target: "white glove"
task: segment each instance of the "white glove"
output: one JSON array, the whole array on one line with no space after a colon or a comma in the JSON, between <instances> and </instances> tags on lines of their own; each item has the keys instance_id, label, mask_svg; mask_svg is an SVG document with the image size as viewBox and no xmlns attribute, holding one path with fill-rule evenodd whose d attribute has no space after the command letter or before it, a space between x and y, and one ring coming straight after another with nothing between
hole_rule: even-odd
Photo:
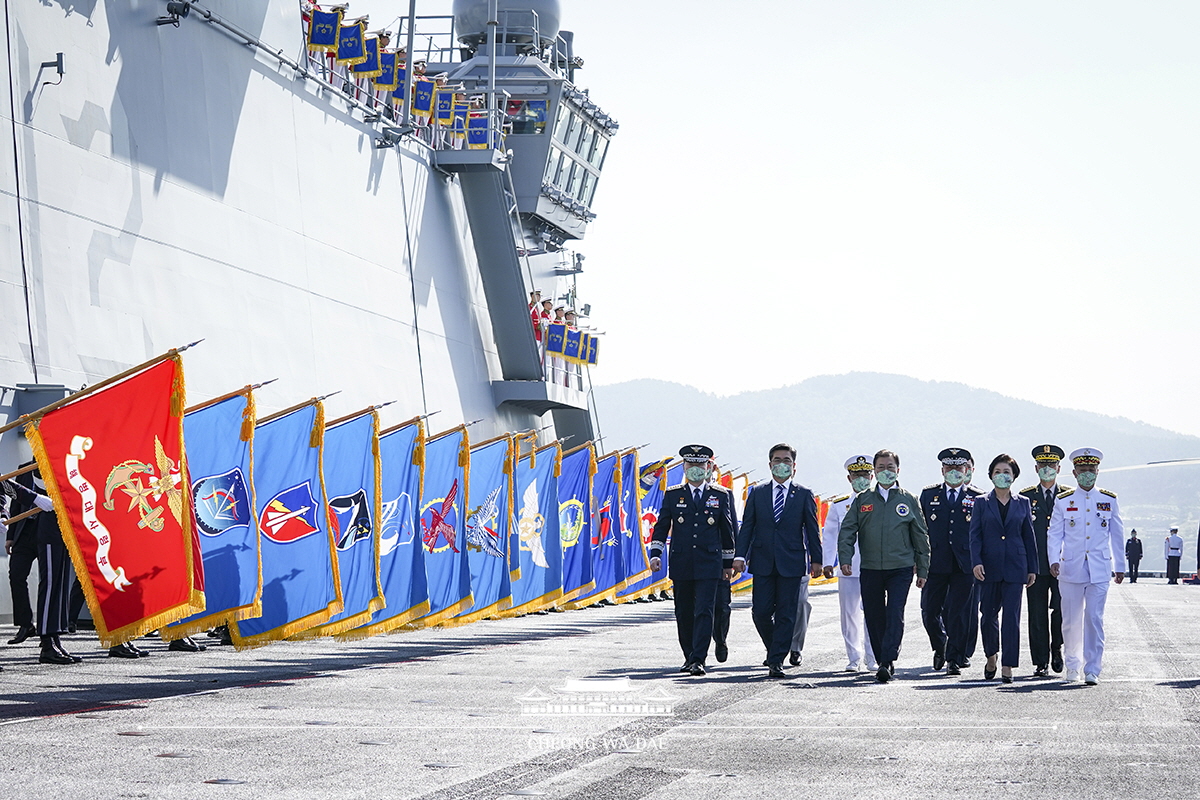
<instances>
[{"instance_id":1,"label":"white glove","mask_svg":"<svg viewBox=\"0 0 1200 800\"><path fill-rule=\"evenodd\" d=\"M36 494L33 503L40 509L45 512L52 512L54 509L53 501L48 496Z\"/></svg>"},{"instance_id":2,"label":"white glove","mask_svg":"<svg viewBox=\"0 0 1200 800\"><path fill-rule=\"evenodd\" d=\"M0 520L0 536L7 537L7 526Z\"/></svg>"}]
</instances>

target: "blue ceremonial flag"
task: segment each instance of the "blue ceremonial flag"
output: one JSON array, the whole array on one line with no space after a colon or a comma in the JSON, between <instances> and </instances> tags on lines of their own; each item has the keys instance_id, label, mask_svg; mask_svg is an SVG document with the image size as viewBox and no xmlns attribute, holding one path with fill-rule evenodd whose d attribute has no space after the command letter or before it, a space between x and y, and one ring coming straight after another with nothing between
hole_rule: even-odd
<instances>
[{"instance_id":1,"label":"blue ceremonial flag","mask_svg":"<svg viewBox=\"0 0 1200 800\"><path fill-rule=\"evenodd\" d=\"M380 74L373 81L375 90L392 91L396 89L398 80L397 67L399 63L397 53L393 51L382 51L379 55Z\"/></svg>"},{"instance_id":2,"label":"blue ceremonial flag","mask_svg":"<svg viewBox=\"0 0 1200 800\"><path fill-rule=\"evenodd\" d=\"M396 85L391 95L392 101L395 105L402 105L406 97L408 86L406 63L398 60L396 68Z\"/></svg>"},{"instance_id":3,"label":"blue ceremonial flag","mask_svg":"<svg viewBox=\"0 0 1200 800\"><path fill-rule=\"evenodd\" d=\"M430 599L430 613L418 621L421 626L432 626L452 617L472 605L470 564L465 539L465 521L463 512L469 463L469 443L465 426L460 426L427 441L425 449L425 464L420 509L420 534L423 545Z\"/></svg>"},{"instance_id":4,"label":"blue ceremonial flag","mask_svg":"<svg viewBox=\"0 0 1200 800\"><path fill-rule=\"evenodd\" d=\"M591 592L595 585L590 548L592 524L592 478L596 468L593 445L588 443L564 454L558 483L560 536L563 550L563 586L562 602L568 602Z\"/></svg>"},{"instance_id":5,"label":"blue ceremonial flag","mask_svg":"<svg viewBox=\"0 0 1200 800\"><path fill-rule=\"evenodd\" d=\"M589 348L587 353L586 362L590 365L596 365L598 362L598 357L599 341L598 337L592 336L589 340Z\"/></svg>"},{"instance_id":6,"label":"blue ceremonial flag","mask_svg":"<svg viewBox=\"0 0 1200 800\"><path fill-rule=\"evenodd\" d=\"M381 75L382 69L380 58L379 41L377 37L370 37L365 39L364 46L366 57L361 63L354 64L351 69L352 76L359 78L375 78Z\"/></svg>"},{"instance_id":7,"label":"blue ceremonial flag","mask_svg":"<svg viewBox=\"0 0 1200 800\"><path fill-rule=\"evenodd\" d=\"M433 104L434 82L424 77L418 77L415 82L414 96L411 109L412 113L416 116L429 118L432 114Z\"/></svg>"},{"instance_id":8,"label":"blue ceremonial flag","mask_svg":"<svg viewBox=\"0 0 1200 800\"><path fill-rule=\"evenodd\" d=\"M379 522L382 518L380 483L380 467L377 412L373 410L326 428L323 455L323 471L328 502L328 520L334 538L339 569L344 608L325 624L301 633L300 637L336 635L365 624L385 605L379 570Z\"/></svg>"},{"instance_id":9,"label":"blue ceremonial flag","mask_svg":"<svg viewBox=\"0 0 1200 800\"><path fill-rule=\"evenodd\" d=\"M567 328L565 324L552 324L548 326L548 331L546 349L548 353L562 354L564 351Z\"/></svg>"},{"instance_id":10,"label":"blue ceremonial flag","mask_svg":"<svg viewBox=\"0 0 1200 800\"><path fill-rule=\"evenodd\" d=\"M642 505L640 499L641 474L639 468L637 450L629 450L621 456L621 474L620 497L621 506L620 527L620 536L625 572L625 586L636 584L650 575L648 557L640 533L640 521Z\"/></svg>"},{"instance_id":11,"label":"blue ceremonial flag","mask_svg":"<svg viewBox=\"0 0 1200 800\"><path fill-rule=\"evenodd\" d=\"M671 459L668 457L639 468L636 489L640 511L635 523L639 545L642 550L642 558L648 566L648 551L654 526L656 522L667 483L667 474ZM629 582L624 590L618 593L618 599L625 601L640 599L649 593L649 587L659 580L661 573L648 572L639 580ZM665 563L666 554L662 555Z\"/></svg>"},{"instance_id":12,"label":"blue ceremonial flag","mask_svg":"<svg viewBox=\"0 0 1200 800\"><path fill-rule=\"evenodd\" d=\"M574 604L576 608L603 601L615 599L617 591L624 587L625 577L620 531L621 497L620 453L613 452L597 460L592 483L593 513L590 541L590 551L594 584L592 591L580 595Z\"/></svg>"},{"instance_id":13,"label":"blue ceremonial flag","mask_svg":"<svg viewBox=\"0 0 1200 800\"><path fill-rule=\"evenodd\" d=\"M337 49L338 35L342 20L342 10L336 10L327 12L314 9L311 16L308 39L308 50L313 51L332 51Z\"/></svg>"},{"instance_id":14,"label":"blue ceremonial flag","mask_svg":"<svg viewBox=\"0 0 1200 800\"><path fill-rule=\"evenodd\" d=\"M489 147L488 138L488 117L484 114L470 114L468 118L467 139L467 145L468 149L486 149Z\"/></svg>"},{"instance_id":15,"label":"blue ceremonial flag","mask_svg":"<svg viewBox=\"0 0 1200 800\"><path fill-rule=\"evenodd\" d=\"M750 490L756 485L757 481L752 482L745 478L745 485L734 491L734 506L740 523L744 510L745 502ZM748 570L736 576L731 585L732 591L737 592L752 589L753 585L753 576ZM735 480L735 485L742 482Z\"/></svg>"},{"instance_id":16,"label":"blue ceremonial flag","mask_svg":"<svg viewBox=\"0 0 1200 800\"><path fill-rule=\"evenodd\" d=\"M455 94L453 90L449 89L438 89L436 93L435 116L438 123L444 125L450 125L452 120L453 115Z\"/></svg>"},{"instance_id":17,"label":"blue ceremonial flag","mask_svg":"<svg viewBox=\"0 0 1200 800\"><path fill-rule=\"evenodd\" d=\"M649 529L645 534L645 542L649 542L654 523L657 522L666 488L684 483L684 476L685 464L681 461L677 461L669 466L666 472L664 491L658 496L658 501L654 507L653 521L649 521ZM651 582L647 588L650 593L668 590L672 584L669 578L669 548L664 548L661 557L661 571L651 573ZM671 539L668 535L668 544ZM647 514L643 512L643 518Z\"/></svg>"},{"instance_id":18,"label":"blue ceremonial flag","mask_svg":"<svg viewBox=\"0 0 1200 800\"><path fill-rule=\"evenodd\" d=\"M576 329L567 329L565 336L565 341L563 353L564 357L572 361L579 361L580 347L583 333Z\"/></svg>"},{"instance_id":19,"label":"blue ceremonial flag","mask_svg":"<svg viewBox=\"0 0 1200 800\"><path fill-rule=\"evenodd\" d=\"M512 582L513 607L510 614L531 613L552 606L562 596L563 578L563 544L559 532L558 476L562 457L561 445L554 443L518 459L514 480L514 487L518 502L515 512L514 550L519 558L519 577Z\"/></svg>"},{"instance_id":20,"label":"blue ceremonial flag","mask_svg":"<svg viewBox=\"0 0 1200 800\"><path fill-rule=\"evenodd\" d=\"M343 634L343 638L357 639L391 631L426 615L430 607L422 540L416 534L419 524L419 503L425 441L424 426L421 418L416 418L382 432L379 441L381 476L380 558L379 570L386 606L374 614L368 624Z\"/></svg>"},{"instance_id":21,"label":"blue ceremonial flag","mask_svg":"<svg viewBox=\"0 0 1200 800\"><path fill-rule=\"evenodd\" d=\"M229 629L236 647L251 647L282 639L321 624L342 610L342 599L333 539L329 530L321 465L321 456L325 416L320 401L310 402L298 409L260 423L255 430L255 515L260 535L263 581L261 617L231 622Z\"/></svg>"},{"instance_id":22,"label":"blue ceremonial flag","mask_svg":"<svg viewBox=\"0 0 1200 800\"><path fill-rule=\"evenodd\" d=\"M505 435L471 448L470 479L467 496L466 540L470 569L473 604L451 622L462 624L497 615L512 606L510 566L508 548L513 506L513 437Z\"/></svg>"},{"instance_id":23,"label":"blue ceremonial flag","mask_svg":"<svg viewBox=\"0 0 1200 800\"><path fill-rule=\"evenodd\" d=\"M195 634L236 620L257 617L261 612L262 579L259 542L254 517L253 448L255 409L252 392L247 389L219 402L203 406L186 414L183 422L187 461L205 577L206 610L164 628L164 639L172 640Z\"/></svg>"},{"instance_id":24,"label":"blue ceremonial flag","mask_svg":"<svg viewBox=\"0 0 1200 800\"><path fill-rule=\"evenodd\" d=\"M339 28L335 61L340 64L356 65L365 62L368 58L364 39L366 26L364 21L360 20Z\"/></svg>"}]
</instances>

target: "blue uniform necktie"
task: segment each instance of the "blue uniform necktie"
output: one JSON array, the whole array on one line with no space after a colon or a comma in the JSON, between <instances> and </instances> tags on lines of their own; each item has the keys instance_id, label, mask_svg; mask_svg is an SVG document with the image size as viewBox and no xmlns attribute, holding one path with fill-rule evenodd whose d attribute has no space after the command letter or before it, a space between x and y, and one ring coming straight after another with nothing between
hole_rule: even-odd
<instances>
[{"instance_id":1,"label":"blue uniform necktie","mask_svg":"<svg viewBox=\"0 0 1200 800\"><path fill-rule=\"evenodd\" d=\"M780 521L782 514L785 499L784 494L784 488L782 484L777 484L774 502L774 517L777 524Z\"/></svg>"},{"instance_id":2,"label":"blue uniform necktie","mask_svg":"<svg viewBox=\"0 0 1200 800\"><path fill-rule=\"evenodd\" d=\"M952 506L957 502L957 490L952 489L949 494L949 502Z\"/></svg>"},{"instance_id":3,"label":"blue uniform necktie","mask_svg":"<svg viewBox=\"0 0 1200 800\"><path fill-rule=\"evenodd\" d=\"M699 488L693 490L694 503L698 506L701 504L701 492Z\"/></svg>"}]
</instances>

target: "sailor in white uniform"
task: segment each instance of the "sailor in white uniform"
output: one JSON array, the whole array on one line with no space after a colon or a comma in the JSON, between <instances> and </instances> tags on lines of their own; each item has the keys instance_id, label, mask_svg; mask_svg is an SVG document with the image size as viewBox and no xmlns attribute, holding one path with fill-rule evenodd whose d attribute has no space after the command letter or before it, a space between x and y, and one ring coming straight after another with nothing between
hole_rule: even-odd
<instances>
[{"instance_id":1,"label":"sailor in white uniform","mask_svg":"<svg viewBox=\"0 0 1200 800\"><path fill-rule=\"evenodd\" d=\"M840 605L841 630L845 643L848 661L844 671L855 672L865 669L875 671L878 667L865 629L860 587L860 553L856 542L850 577L839 573L837 586ZM833 578L838 552L838 540L841 522L857 494L870 488L873 472L873 464L870 456L858 455L847 460L844 464L853 492L833 498L822 531L824 574L825 578Z\"/></svg>"},{"instance_id":2,"label":"sailor in white uniform","mask_svg":"<svg viewBox=\"0 0 1200 800\"><path fill-rule=\"evenodd\" d=\"M1183 540L1178 534L1178 526L1171 526L1169 535L1164 542L1164 556L1167 566L1168 585L1178 585L1180 576L1180 569L1183 552Z\"/></svg>"},{"instance_id":3,"label":"sailor in white uniform","mask_svg":"<svg viewBox=\"0 0 1200 800\"><path fill-rule=\"evenodd\" d=\"M1057 495L1047 534L1047 549L1051 572L1059 581L1062 609L1066 675L1067 682L1079 680L1081 668L1087 685L1096 685L1101 671L1105 638L1103 623L1104 610L1110 579L1115 575L1115 583L1122 583L1126 566L1123 546L1125 537L1116 494L1094 486L1103 454L1095 448L1081 448L1071 454L1078 489L1065 489Z\"/></svg>"}]
</instances>

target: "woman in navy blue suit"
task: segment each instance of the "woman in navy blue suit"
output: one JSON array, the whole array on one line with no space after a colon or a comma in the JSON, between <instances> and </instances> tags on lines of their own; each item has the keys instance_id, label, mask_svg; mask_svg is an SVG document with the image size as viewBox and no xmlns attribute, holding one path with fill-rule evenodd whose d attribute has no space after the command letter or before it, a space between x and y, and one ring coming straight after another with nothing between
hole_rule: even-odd
<instances>
[{"instance_id":1,"label":"woman in navy blue suit","mask_svg":"<svg viewBox=\"0 0 1200 800\"><path fill-rule=\"evenodd\" d=\"M982 639L987 661L984 678L990 680L995 676L998 655L1003 642L1003 683L1012 683L1012 669L1019 664L1021 606L1024 588L1033 584L1037 576L1038 562L1030 499L1011 492L1011 486L1021 472L1012 456L1001 454L992 460L988 473L996 489L974 502L969 533L971 554L975 577L981 583L980 592ZM997 618L1003 611L1003 626Z\"/></svg>"}]
</instances>

